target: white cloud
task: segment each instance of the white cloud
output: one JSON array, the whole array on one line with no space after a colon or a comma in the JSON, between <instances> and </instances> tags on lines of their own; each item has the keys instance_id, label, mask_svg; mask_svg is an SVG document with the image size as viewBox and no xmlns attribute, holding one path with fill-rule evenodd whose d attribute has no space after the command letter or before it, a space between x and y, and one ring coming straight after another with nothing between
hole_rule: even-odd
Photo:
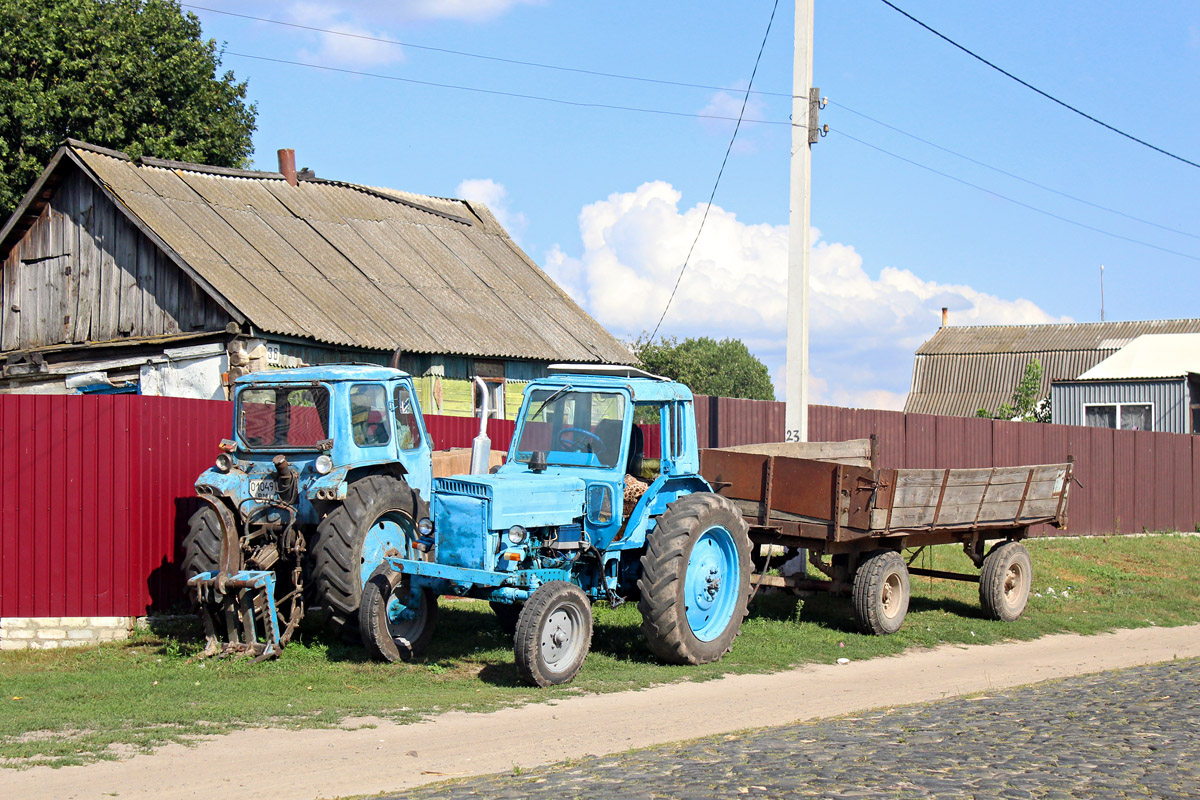
<instances>
[{"instance_id":1,"label":"white cloud","mask_svg":"<svg viewBox=\"0 0 1200 800\"><path fill-rule=\"evenodd\" d=\"M519 245L521 235L528 225L528 220L524 213L513 211L508 204L507 191L504 185L490 179L468 179L459 183L456 189L456 196L465 200L484 204Z\"/></svg>"},{"instance_id":2,"label":"white cloud","mask_svg":"<svg viewBox=\"0 0 1200 800\"><path fill-rule=\"evenodd\" d=\"M455 19L469 21L485 21L501 16L520 5L541 5L545 0L408 0L392 4L397 12L419 18L430 19Z\"/></svg>"},{"instance_id":3,"label":"white cloud","mask_svg":"<svg viewBox=\"0 0 1200 800\"><path fill-rule=\"evenodd\" d=\"M814 402L865 407L899 408L908 389L914 352L938 327L941 307L950 307L953 324L1035 323L1060 321L1026 299L1009 300L980 292L965 284L944 284L923 280L911 271L886 266L873 276L851 245L822 241L814 228L810 278L810 386ZM545 268L569 293L615 334L628 338L655 328L704 213L703 203L680 212L681 194L668 183L656 180L584 207L579 217L582 251L573 256L557 245L546 255ZM739 338L769 366L778 393L782 395L786 356L787 226L743 223L732 213L714 205L660 332L679 337L701 336Z\"/></svg>"},{"instance_id":4,"label":"white cloud","mask_svg":"<svg viewBox=\"0 0 1200 800\"><path fill-rule=\"evenodd\" d=\"M350 10L320 2L299 2L290 4L286 12L287 19L296 24L335 32L303 31L310 43L296 52L300 58L316 63L361 66L365 65L378 66L403 62L404 54L401 46L375 40L391 38L385 30L369 27L357 19L357 15Z\"/></svg>"},{"instance_id":5,"label":"white cloud","mask_svg":"<svg viewBox=\"0 0 1200 800\"><path fill-rule=\"evenodd\" d=\"M701 116L701 125L712 134L719 134L727 138L732 134L738 117L742 112L742 106L745 95L745 84L738 88L718 91L712 95L707 105L698 112ZM758 95L751 95L746 102L743 118L751 120L764 119L766 115L765 104ZM751 136L753 126L742 125L733 149L737 152L753 152L756 148ZM714 119L710 117L719 117L723 119Z\"/></svg>"}]
</instances>

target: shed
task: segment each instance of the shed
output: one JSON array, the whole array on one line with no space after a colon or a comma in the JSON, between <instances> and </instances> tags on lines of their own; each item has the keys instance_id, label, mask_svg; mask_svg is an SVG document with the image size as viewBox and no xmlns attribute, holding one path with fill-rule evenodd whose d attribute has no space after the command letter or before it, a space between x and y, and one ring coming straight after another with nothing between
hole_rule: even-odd
<instances>
[{"instance_id":1,"label":"shed","mask_svg":"<svg viewBox=\"0 0 1200 800\"><path fill-rule=\"evenodd\" d=\"M1054 382L1052 386L1052 421L1059 424L1183 433L1200 433L1200 334L1150 334L1139 337L1105 360L1072 380Z\"/></svg>"},{"instance_id":2,"label":"shed","mask_svg":"<svg viewBox=\"0 0 1200 800\"><path fill-rule=\"evenodd\" d=\"M1052 382L1075 379L1139 337L1148 334L1200 333L1200 319L1178 319L1114 322L984 326L944 326L916 351L911 388L904 410L910 413L973 416L981 407L993 413L1003 404L1009 402L1029 363L1038 359L1043 370L1040 398L1050 396Z\"/></svg>"},{"instance_id":3,"label":"shed","mask_svg":"<svg viewBox=\"0 0 1200 800\"><path fill-rule=\"evenodd\" d=\"M386 364L399 349L399 366L415 375L426 412L471 414L476 403L468 379L479 374L491 383L500 407L512 411L521 393L503 387L544 375L549 362L618 363L629 361L628 349L587 314L521 250L482 204L318 178L306 170L297 175L291 151L280 151L280 172L239 170L146 158L67 140L0 232L0 392L66 392L84 388L131 389L149 393L180 384L178 372L188 372L191 396L218 396L211 377L228 373L229 358L260 367L354 361Z\"/></svg>"}]
</instances>

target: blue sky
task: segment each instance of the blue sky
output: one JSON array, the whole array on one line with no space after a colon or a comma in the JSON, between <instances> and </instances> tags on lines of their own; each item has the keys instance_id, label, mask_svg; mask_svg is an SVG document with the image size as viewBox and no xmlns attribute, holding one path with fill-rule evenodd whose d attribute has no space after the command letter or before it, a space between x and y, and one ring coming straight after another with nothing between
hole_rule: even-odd
<instances>
[{"instance_id":1,"label":"blue sky","mask_svg":"<svg viewBox=\"0 0 1200 800\"><path fill-rule=\"evenodd\" d=\"M654 327L693 239L734 124L693 115L736 116L772 9L772 1L567 3L562 0L436 0L340 2L206 0L205 7L405 42L405 47L243 19L184 6L201 17L205 34L227 44L224 65L246 80L259 111L255 164L273 170L276 148L291 147L318 176L488 202L524 249L610 330L625 339ZM813 150L812 383L815 403L898 408L908 388L914 349L938 328L941 306L949 306L951 325L1099 320L1099 267L1104 264L1107 319L1194 318L1200 250L1200 170L1129 141L1055 105L934 37L877 0L816 0L814 81L831 101L820 119L833 129ZM1200 4L1178 0L978 3L895 0L907 12L1046 92L1163 149L1200 163ZM790 99L753 94L740 132L700 241L661 333L742 338L768 365L779 388L783 385ZM793 3L781 0L753 88L786 95L791 91ZM718 88L672 86L469 58L425 47ZM676 112L663 114L581 106L422 85L411 80L586 103ZM389 76L394 80L259 60L250 55Z\"/></svg>"}]
</instances>

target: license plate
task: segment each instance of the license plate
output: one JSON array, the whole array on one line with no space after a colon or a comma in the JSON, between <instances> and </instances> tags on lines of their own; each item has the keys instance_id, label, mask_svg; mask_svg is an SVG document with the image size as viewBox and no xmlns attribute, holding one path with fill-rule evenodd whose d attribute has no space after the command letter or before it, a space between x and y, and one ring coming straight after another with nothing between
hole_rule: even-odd
<instances>
[{"instance_id":1,"label":"license plate","mask_svg":"<svg viewBox=\"0 0 1200 800\"><path fill-rule=\"evenodd\" d=\"M277 486L274 478L259 478L249 480L249 488L251 496L255 499L273 499L277 494Z\"/></svg>"}]
</instances>

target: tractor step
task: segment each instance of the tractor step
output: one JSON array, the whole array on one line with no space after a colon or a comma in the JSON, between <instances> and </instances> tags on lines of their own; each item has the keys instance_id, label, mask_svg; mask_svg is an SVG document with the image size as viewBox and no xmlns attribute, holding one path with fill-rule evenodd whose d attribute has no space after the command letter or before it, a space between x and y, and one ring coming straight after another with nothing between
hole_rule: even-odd
<instances>
[{"instance_id":1,"label":"tractor step","mask_svg":"<svg viewBox=\"0 0 1200 800\"><path fill-rule=\"evenodd\" d=\"M236 655L254 656L257 661L278 656L286 641L281 635L275 597L275 574L269 571L242 570L234 572L211 571L199 573L188 581L205 628L206 646L200 657Z\"/></svg>"}]
</instances>

